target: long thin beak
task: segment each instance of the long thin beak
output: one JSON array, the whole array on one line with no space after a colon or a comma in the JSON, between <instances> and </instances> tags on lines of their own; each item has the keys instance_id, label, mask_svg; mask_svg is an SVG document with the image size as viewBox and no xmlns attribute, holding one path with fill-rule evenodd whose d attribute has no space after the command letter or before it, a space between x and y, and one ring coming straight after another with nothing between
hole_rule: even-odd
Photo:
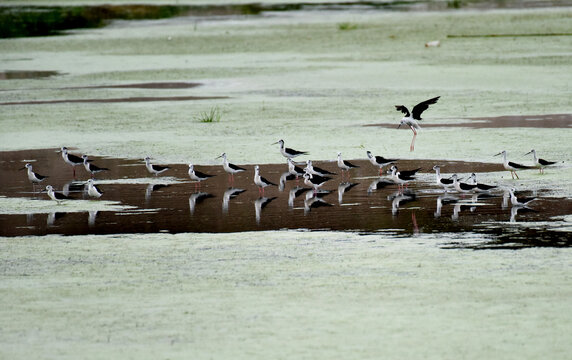
<instances>
[{"instance_id":1,"label":"long thin beak","mask_svg":"<svg viewBox=\"0 0 572 360\"><path fill-rule=\"evenodd\" d=\"M221 155L215 158L216 159L221 158L223 156Z\"/></svg>"},{"instance_id":2,"label":"long thin beak","mask_svg":"<svg viewBox=\"0 0 572 360\"><path fill-rule=\"evenodd\" d=\"M531 151L527 152L529 153L523 154L526 155L531 154L533 152Z\"/></svg>"},{"instance_id":3,"label":"long thin beak","mask_svg":"<svg viewBox=\"0 0 572 360\"><path fill-rule=\"evenodd\" d=\"M274 143L270 144L273 145L280 143L278 142L276 142Z\"/></svg>"},{"instance_id":4,"label":"long thin beak","mask_svg":"<svg viewBox=\"0 0 572 360\"><path fill-rule=\"evenodd\" d=\"M493 155L496 156L503 154L502 153L501 151L500 153Z\"/></svg>"},{"instance_id":5,"label":"long thin beak","mask_svg":"<svg viewBox=\"0 0 572 360\"><path fill-rule=\"evenodd\" d=\"M400 123L398 127L396 128L399 129L402 124Z\"/></svg>"}]
</instances>

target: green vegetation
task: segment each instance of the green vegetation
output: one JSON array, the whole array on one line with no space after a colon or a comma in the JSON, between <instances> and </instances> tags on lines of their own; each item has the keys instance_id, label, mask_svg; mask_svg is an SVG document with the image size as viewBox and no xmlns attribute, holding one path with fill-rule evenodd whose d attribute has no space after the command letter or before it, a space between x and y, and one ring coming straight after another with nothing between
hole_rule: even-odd
<instances>
[{"instance_id":1,"label":"green vegetation","mask_svg":"<svg viewBox=\"0 0 572 360\"><path fill-rule=\"evenodd\" d=\"M355 24L347 22L343 22L338 24L338 29L342 31L353 30L357 29L357 24Z\"/></svg>"},{"instance_id":2,"label":"green vegetation","mask_svg":"<svg viewBox=\"0 0 572 360\"><path fill-rule=\"evenodd\" d=\"M206 111L202 112L198 115L197 120L203 123L207 123L220 122L220 120L222 116L222 114L218 106L216 106L211 108L208 112Z\"/></svg>"}]
</instances>

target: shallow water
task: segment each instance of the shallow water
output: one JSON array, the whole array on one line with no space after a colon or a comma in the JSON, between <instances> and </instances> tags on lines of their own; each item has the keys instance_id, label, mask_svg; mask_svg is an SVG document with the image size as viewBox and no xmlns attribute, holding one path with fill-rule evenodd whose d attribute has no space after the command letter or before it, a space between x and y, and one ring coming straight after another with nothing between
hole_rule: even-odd
<instances>
[{"instance_id":1,"label":"shallow water","mask_svg":"<svg viewBox=\"0 0 572 360\"><path fill-rule=\"evenodd\" d=\"M293 229L348 231L364 233L385 232L395 237L423 233L458 233L473 232L490 235L499 241L489 243L485 247L571 246L569 233L560 231L565 225L561 220L572 213L572 199L550 197L549 188L522 195L534 195L538 199L528 208L513 207L504 193L509 183L497 182L498 189L482 194L445 193L434 182L433 165L440 164L445 172L463 174L478 172L480 179L503 168L498 164L427 160L401 160L396 163L402 169L423 168L416 181L402 191L385 175L381 177L370 163L362 160L352 160L360 168L352 170L349 179L347 174L342 175L334 162L315 162L315 166L337 173L318 193L286 173L286 164L270 164L261 166L262 176L279 185L268 187L262 195L253 182L253 165L244 165L246 172L237 174L232 182L220 166L195 166L198 170L215 176L199 184L188 179L186 165L172 164L164 176L153 176L148 173L142 161L89 157L99 166L111 169L97 175L96 183L105 194L99 199L91 201L86 193L85 182L91 176L81 167L77 167L75 179L71 167L64 163L56 149L2 152L0 178L0 197L28 199L11 212L8 207L0 215L0 236L9 236L58 234L71 235L94 234L207 232L211 233ZM34 186L28 182L25 171L17 171L29 159L38 173L49 176L43 185ZM73 199L57 204L40 192L48 183ZM121 208L90 208L102 200L109 201ZM40 201L43 207L34 209Z\"/></svg>"}]
</instances>

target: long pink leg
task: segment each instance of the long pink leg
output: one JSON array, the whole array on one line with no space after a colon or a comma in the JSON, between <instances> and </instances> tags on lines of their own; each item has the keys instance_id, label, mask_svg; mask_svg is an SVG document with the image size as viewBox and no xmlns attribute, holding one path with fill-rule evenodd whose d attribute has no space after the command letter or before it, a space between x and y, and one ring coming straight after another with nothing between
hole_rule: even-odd
<instances>
[{"instance_id":1,"label":"long pink leg","mask_svg":"<svg viewBox=\"0 0 572 360\"><path fill-rule=\"evenodd\" d=\"M414 151L415 140L417 135L417 133L413 127L411 125L410 127L414 134L410 147L410 151Z\"/></svg>"}]
</instances>

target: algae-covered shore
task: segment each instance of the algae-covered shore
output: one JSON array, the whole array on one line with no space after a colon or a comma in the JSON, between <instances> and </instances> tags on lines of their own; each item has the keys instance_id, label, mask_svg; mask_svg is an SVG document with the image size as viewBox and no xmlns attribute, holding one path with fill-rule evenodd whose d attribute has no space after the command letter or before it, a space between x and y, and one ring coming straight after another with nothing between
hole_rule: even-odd
<instances>
[{"instance_id":1,"label":"algae-covered shore","mask_svg":"<svg viewBox=\"0 0 572 360\"><path fill-rule=\"evenodd\" d=\"M288 146L309 151L313 160L333 160L340 150L346 159L364 159L366 150L389 157L414 160L433 159L496 162L495 154L506 149L513 161L531 163L525 153L535 148L542 157L559 163L543 175L529 170L513 181L507 173L488 173L484 179L569 200L572 193L571 102L572 47L571 8L441 8L437 11L418 11L410 5L407 9L305 9L289 12L262 12L256 15L186 16L158 20L114 21L102 28L74 30L60 36L0 39L0 152L67 147L99 158L141 159L151 155L157 163L215 165L223 151L237 164L277 164L284 160L273 143L282 138ZM492 238L472 232L412 234L311 231L262 231L224 234L205 233L0 237L0 358L312 358L365 358L566 359L572 351L569 336L572 320L571 248L532 247L519 250L475 249ZM393 105L411 105L434 96L442 96L425 114L414 152L410 152L411 130L396 127L401 116ZM58 205L4 198L2 214L58 211ZM93 199L76 205L82 209L121 208L122 204L95 204ZM220 122L201 122L200 114L219 108ZM529 224L524 220L512 225L545 230L547 223ZM569 234L570 215L562 217L560 232ZM83 5L95 2L61 1L57 4ZM46 5L42 2L9 1L13 4ZM1 166L18 167L5 157ZM415 204L403 211L411 219ZM424 47L427 42L437 40L440 46Z\"/></svg>"}]
</instances>

